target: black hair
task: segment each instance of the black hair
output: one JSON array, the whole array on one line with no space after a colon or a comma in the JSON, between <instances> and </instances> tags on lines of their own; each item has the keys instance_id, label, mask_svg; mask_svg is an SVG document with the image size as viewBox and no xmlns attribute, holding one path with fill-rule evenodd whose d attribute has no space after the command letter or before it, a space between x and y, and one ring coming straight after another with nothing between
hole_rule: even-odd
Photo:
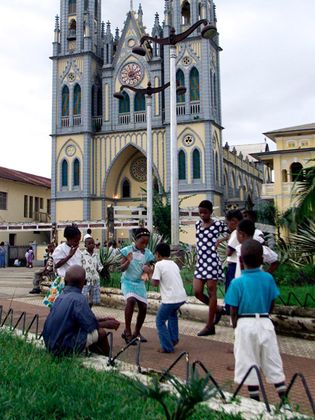
<instances>
[{"instance_id":1,"label":"black hair","mask_svg":"<svg viewBox=\"0 0 315 420\"><path fill-rule=\"evenodd\" d=\"M243 219L238 225L237 230L246 234L251 237L253 237L255 232L255 225L251 220L247 219Z\"/></svg>"},{"instance_id":2,"label":"black hair","mask_svg":"<svg viewBox=\"0 0 315 420\"><path fill-rule=\"evenodd\" d=\"M166 243L161 243L159 244L158 244L155 250L160 256L166 258L170 257L171 251L170 246Z\"/></svg>"},{"instance_id":3,"label":"black hair","mask_svg":"<svg viewBox=\"0 0 315 420\"><path fill-rule=\"evenodd\" d=\"M68 240L73 239L79 236L81 236L81 233L77 226L73 224L66 227L64 231L64 237Z\"/></svg>"},{"instance_id":4,"label":"black hair","mask_svg":"<svg viewBox=\"0 0 315 420\"><path fill-rule=\"evenodd\" d=\"M247 218L251 220L255 223L256 223L257 219L257 212L253 210L245 210L243 213L245 218Z\"/></svg>"},{"instance_id":5,"label":"black hair","mask_svg":"<svg viewBox=\"0 0 315 420\"><path fill-rule=\"evenodd\" d=\"M226 217L227 220L230 221L233 219L237 219L239 221L243 220L243 215L241 211L239 210L231 210L227 212Z\"/></svg>"},{"instance_id":6,"label":"black hair","mask_svg":"<svg viewBox=\"0 0 315 420\"><path fill-rule=\"evenodd\" d=\"M4 246L4 242L2 242L1 241L0 246Z\"/></svg>"},{"instance_id":7,"label":"black hair","mask_svg":"<svg viewBox=\"0 0 315 420\"><path fill-rule=\"evenodd\" d=\"M263 261L263 247L258 241L251 239L249 239L242 244L241 249L241 256L244 263L247 267L251 268L255 268L260 267Z\"/></svg>"},{"instance_id":8,"label":"black hair","mask_svg":"<svg viewBox=\"0 0 315 420\"><path fill-rule=\"evenodd\" d=\"M150 233L148 229L144 228L138 228L140 229L136 229L134 235L135 240L136 240L144 236L145 237L150 237Z\"/></svg>"},{"instance_id":9,"label":"black hair","mask_svg":"<svg viewBox=\"0 0 315 420\"><path fill-rule=\"evenodd\" d=\"M199 205L198 208L203 208L208 209L211 213L213 210L213 205L211 201L207 200L203 200Z\"/></svg>"},{"instance_id":10,"label":"black hair","mask_svg":"<svg viewBox=\"0 0 315 420\"><path fill-rule=\"evenodd\" d=\"M87 234L91 234L92 232L92 231L89 227L87 230Z\"/></svg>"}]
</instances>

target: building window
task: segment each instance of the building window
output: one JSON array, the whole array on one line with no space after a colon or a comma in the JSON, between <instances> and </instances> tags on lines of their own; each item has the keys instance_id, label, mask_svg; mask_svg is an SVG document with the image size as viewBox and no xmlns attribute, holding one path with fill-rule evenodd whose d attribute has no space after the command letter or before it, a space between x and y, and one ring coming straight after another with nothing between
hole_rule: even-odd
<instances>
[{"instance_id":1,"label":"building window","mask_svg":"<svg viewBox=\"0 0 315 420\"><path fill-rule=\"evenodd\" d=\"M7 193L5 192L0 192L0 210L7 210Z\"/></svg>"},{"instance_id":2,"label":"building window","mask_svg":"<svg viewBox=\"0 0 315 420\"><path fill-rule=\"evenodd\" d=\"M63 160L61 170L61 180L62 178L61 186L64 187L68 187L68 162L65 160Z\"/></svg>"},{"instance_id":3,"label":"building window","mask_svg":"<svg viewBox=\"0 0 315 420\"><path fill-rule=\"evenodd\" d=\"M216 78L216 74L214 72L213 77L213 84L212 82L213 90L213 106L216 107L217 107L217 88L216 84L217 84Z\"/></svg>"},{"instance_id":4,"label":"building window","mask_svg":"<svg viewBox=\"0 0 315 420\"><path fill-rule=\"evenodd\" d=\"M29 218L33 218L33 198L31 195L29 198Z\"/></svg>"},{"instance_id":5,"label":"building window","mask_svg":"<svg viewBox=\"0 0 315 420\"><path fill-rule=\"evenodd\" d=\"M191 70L190 75L190 100L193 101L199 101L200 99L200 94L199 77L199 73L198 71L195 67Z\"/></svg>"},{"instance_id":6,"label":"building window","mask_svg":"<svg viewBox=\"0 0 315 420\"><path fill-rule=\"evenodd\" d=\"M64 86L62 90L62 117L68 117L69 115L69 88L66 86Z\"/></svg>"},{"instance_id":7,"label":"building window","mask_svg":"<svg viewBox=\"0 0 315 420\"><path fill-rule=\"evenodd\" d=\"M87 12L88 11L89 1L88 0L84 0L84 11Z\"/></svg>"},{"instance_id":8,"label":"building window","mask_svg":"<svg viewBox=\"0 0 315 420\"><path fill-rule=\"evenodd\" d=\"M296 162L292 164L290 170L291 168L291 178L292 182L294 182L299 181L297 182L303 181L304 178L303 173L303 167L301 163L297 162Z\"/></svg>"},{"instance_id":9,"label":"building window","mask_svg":"<svg viewBox=\"0 0 315 420\"><path fill-rule=\"evenodd\" d=\"M141 94L142 93L137 92L135 96L134 103L134 108L135 112L138 112L145 111L145 95Z\"/></svg>"},{"instance_id":10,"label":"building window","mask_svg":"<svg viewBox=\"0 0 315 420\"><path fill-rule=\"evenodd\" d=\"M120 99L119 102L119 114L130 113L130 99L128 93L124 92L123 93L124 99Z\"/></svg>"},{"instance_id":11,"label":"building window","mask_svg":"<svg viewBox=\"0 0 315 420\"><path fill-rule=\"evenodd\" d=\"M76 84L74 90L74 99L73 114L76 116L81 115L81 89L80 85Z\"/></svg>"},{"instance_id":12,"label":"building window","mask_svg":"<svg viewBox=\"0 0 315 420\"><path fill-rule=\"evenodd\" d=\"M51 200L49 199L47 199L47 214L49 214L50 216L51 212Z\"/></svg>"},{"instance_id":13,"label":"building window","mask_svg":"<svg viewBox=\"0 0 315 420\"><path fill-rule=\"evenodd\" d=\"M76 0L69 0L69 14L76 14Z\"/></svg>"},{"instance_id":14,"label":"building window","mask_svg":"<svg viewBox=\"0 0 315 420\"><path fill-rule=\"evenodd\" d=\"M24 218L27 218L28 216L28 197L26 194L24 197Z\"/></svg>"},{"instance_id":15,"label":"building window","mask_svg":"<svg viewBox=\"0 0 315 420\"><path fill-rule=\"evenodd\" d=\"M35 213L38 213L39 211L39 198L37 197L35 197Z\"/></svg>"},{"instance_id":16,"label":"building window","mask_svg":"<svg viewBox=\"0 0 315 420\"><path fill-rule=\"evenodd\" d=\"M199 150L195 149L193 152L193 179L200 179L201 177L201 163L200 154Z\"/></svg>"},{"instance_id":17,"label":"building window","mask_svg":"<svg viewBox=\"0 0 315 420\"><path fill-rule=\"evenodd\" d=\"M185 25L190 25L191 18L190 3L188 0L185 0L182 5L181 11L182 17L182 24Z\"/></svg>"},{"instance_id":18,"label":"building window","mask_svg":"<svg viewBox=\"0 0 315 420\"><path fill-rule=\"evenodd\" d=\"M130 182L126 179L125 179L122 184L122 198L130 198L131 196L131 189Z\"/></svg>"},{"instance_id":19,"label":"building window","mask_svg":"<svg viewBox=\"0 0 315 420\"><path fill-rule=\"evenodd\" d=\"M215 152L215 172L216 182L219 183L219 161L218 152Z\"/></svg>"},{"instance_id":20,"label":"building window","mask_svg":"<svg viewBox=\"0 0 315 420\"><path fill-rule=\"evenodd\" d=\"M186 159L185 152L182 150L181 150L178 155L178 176L179 180L185 180L186 178Z\"/></svg>"},{"instance_id":21,"label":"building window","mask_svg":"<svg viewBox=\"0 0 315 420\"><path fill-rule=\"evenodd\" d=\"M176 74L176 86L179 87L185 87L185 79L183 71L179 69ZM177 103L184 103L185 101L185 93L181 94L177 94Z\"/></svg>"},{"instance_id":22,"label":"building window","mask_svg":"<svg viewBox=\"0 0 315 420\"><path fill-rule=\"evenodd\" d=\"M287 171L288 170L284 169L282 171L282 182L288 182L288 176Z\"/></svg>"},{"instance_id":23,"label":"building window","mask_svg":"<svg viewBox=\"0 0 315 420\"><path fill-rule=\"evenodd\" d=\"M44 208L43 199L44 198L40 198L40 209L43 209Z\"/></svg>"},{"instance_id":24,"label":"building window","mask_svg":"<svg viewBox=\"0 0 315 420\"><path fill-rule=\"evenodd\" d=\"M73 165L73 186L75 187L79 187L80 185L80 163L78 159L75 159Z\"/></svg>"},{"instance_id":25,"label":"building window","mask_svg":"<svg viewBox=\"0 0 315 420\"><path fill-rule=\"evenodd\" d=\"M291 141L289 142L288 143L288 148L295 148L296 147L296 143Z\"/></svg>"}]
</instances>

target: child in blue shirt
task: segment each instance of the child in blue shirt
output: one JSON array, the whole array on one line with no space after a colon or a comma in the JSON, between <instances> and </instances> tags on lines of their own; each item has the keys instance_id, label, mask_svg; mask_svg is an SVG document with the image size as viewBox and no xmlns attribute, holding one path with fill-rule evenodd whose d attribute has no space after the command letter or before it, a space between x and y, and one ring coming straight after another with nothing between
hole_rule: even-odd
<instances>
[{"instance_id":1,"label":"child in blue shirt","mask_svg":"<svg viewBox=\"0 0 315 420\"><path fill-rule=\"evenodd\" d=\"M279 291L271 274L260 270L263 260L263 246L257 241L250 239L243 243L241 249L241 261L245 268L240 276L232 281L225 298L226 303L231 306L231 314L233 326L235 333L234 353L235 359L235 382L240 384L250 367L254 365L262 369L268 382L275 385L277 392L282 400L286 400L286 391L285 378L274 327L269 315L273 308L274 301L279 295ZM244 383L248 386L250 397L259 401L259 384L256 372L252 371Z\"/></svg>"},{"instance_id":2,"label":"child in blue shirt","mask_svg":"<svg viewBox=\"0 0 315 420\"><path fill-rule=\"evenodd\" d=\"M125 315L125 330L122 335L127 344L136 337L140 337L142 342L148 341L141 335L140 331L146 317L147 305L147 295L145 283L152 271L150 265L154 260L154 256L150 250L147 247L150 237L150 232L144 228L139 228L135 234L135 244L125 247L120 251L123 257L121 268L123 274L121 279L122 291L126 300ZM131 332L131 324L135 306L137 303L138 307L138 314L134 333Z\"/></svg>"}]
</instances>

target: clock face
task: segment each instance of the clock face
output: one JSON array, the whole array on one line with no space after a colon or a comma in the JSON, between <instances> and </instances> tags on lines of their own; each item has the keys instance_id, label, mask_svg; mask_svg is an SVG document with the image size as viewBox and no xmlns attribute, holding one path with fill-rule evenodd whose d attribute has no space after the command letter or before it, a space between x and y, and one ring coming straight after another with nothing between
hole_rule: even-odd
<instances>
[{"instance_id":1,"label":"clock face","mask_svg":"<svg viewBox=\"0 0 315 420\"><path fill-rule=\"evenodd\" d=\"M123 84L128 84L126 85L134 86L140 83L143 77L143 73L141 68L139 64L133 63L129 63L125 65L121 71L120 79Z\"/></svg>"}]
</instances>

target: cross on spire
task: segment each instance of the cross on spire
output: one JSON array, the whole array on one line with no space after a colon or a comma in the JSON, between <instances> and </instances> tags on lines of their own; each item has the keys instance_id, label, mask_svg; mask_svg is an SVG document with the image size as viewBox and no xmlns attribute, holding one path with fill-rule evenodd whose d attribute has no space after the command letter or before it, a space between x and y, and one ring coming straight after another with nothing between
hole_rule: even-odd
<instances>
[{"instance_id":1,"label":"cross on spire","mask_svg":"<svg viewBox=\"0 0 315 420\"><path fill-rule=\"evenodd\" d=\"M130 11L133 11L133 0L130 0Z\"/></svg>"}]
</instances>

